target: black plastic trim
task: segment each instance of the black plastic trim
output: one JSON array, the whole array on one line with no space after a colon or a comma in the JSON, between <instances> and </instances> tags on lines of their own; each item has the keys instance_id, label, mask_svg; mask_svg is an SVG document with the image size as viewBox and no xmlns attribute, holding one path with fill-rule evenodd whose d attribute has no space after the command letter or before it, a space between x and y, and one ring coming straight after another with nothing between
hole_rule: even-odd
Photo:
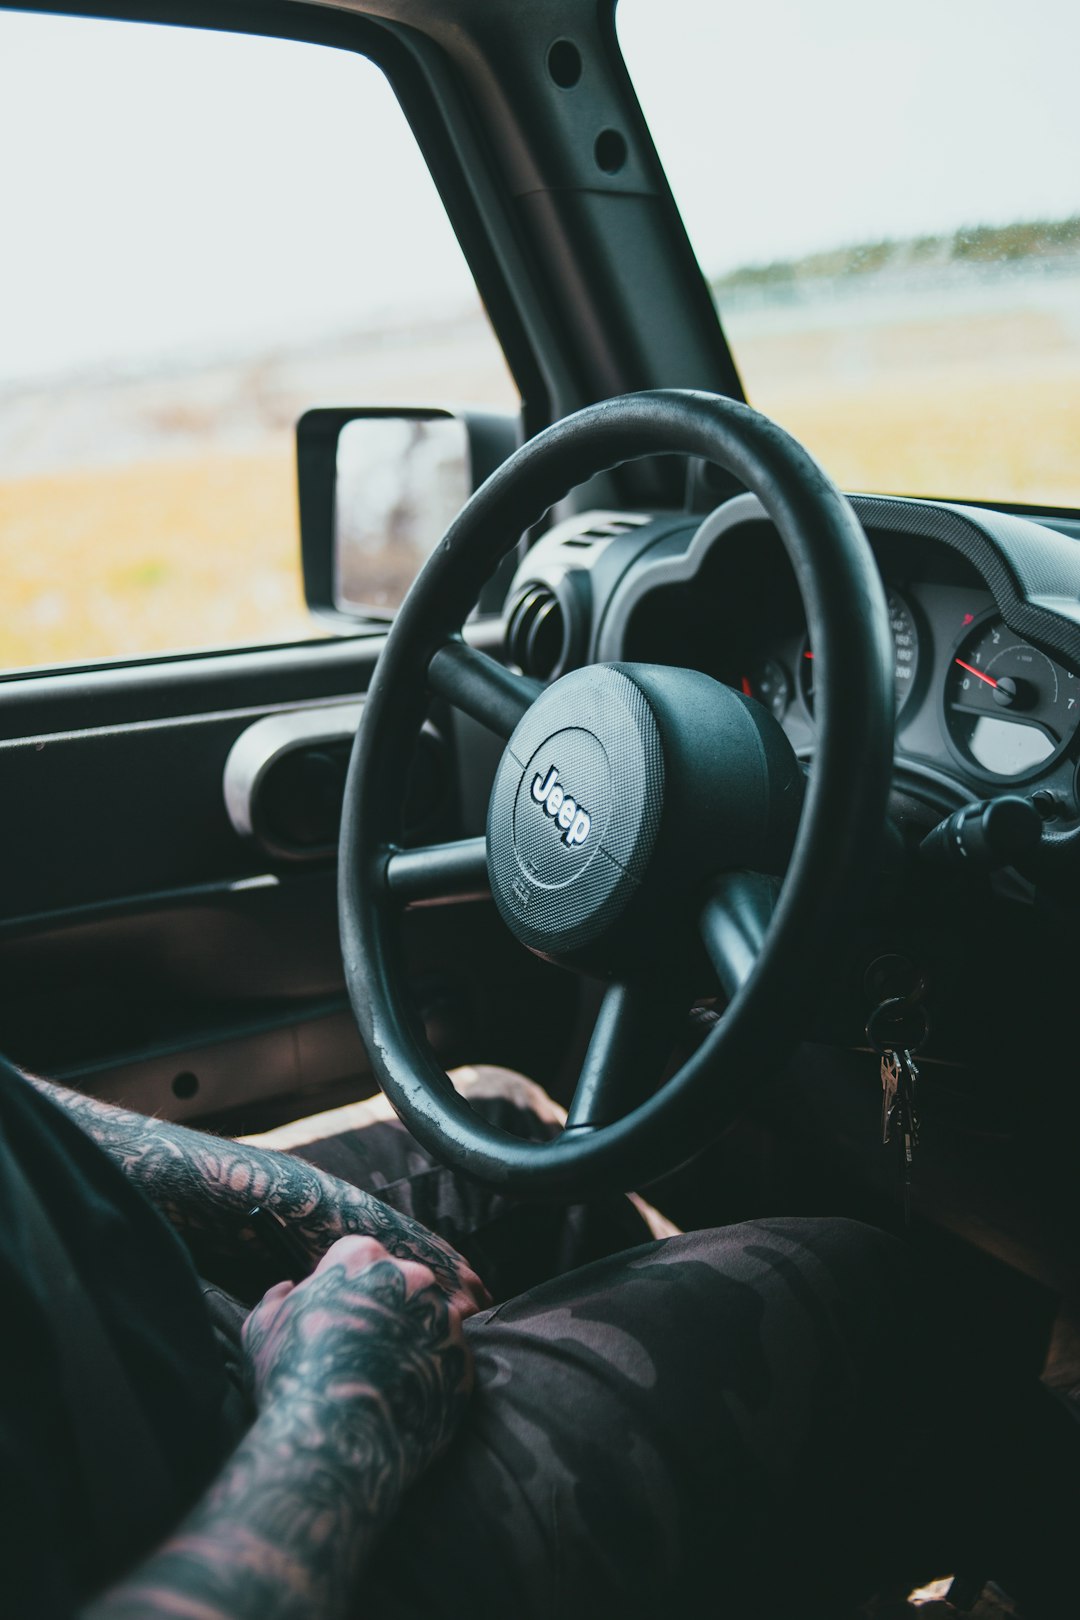
<instances>
[{"instance_id":1,"label":"black plastic trim","mask_svg":"<svg viewBox=\"0 0 1080 1620\"><path fill-rule=\"evenodd\" d=\"M1080 546L1065 534L1011 513L896 497L849 495L849 501L865 529L926 537L944 544L968 560L985 579L1002 618L1012 631L1080 673ZM744 523L770 519L754 495L741 495L721 506L700 525L683 552L648 561L623 576L618 593L606 607L597 657L612 660L624 656L625 632L632 614L646 594L661 586L693 580L713 548Z\"/></svg>"},{"instance_id":2,"label":"black plastic trim","mask_svg":"<svg viewBox=\"0 0 1080 1620\"><path fill-rule=\"evenodd\" d=\"M136 725L200 714L296 707L324 701L332 702L365 690L385 635L372 633L366 636L170 659L42 672L23 672L0 681L0 742L37 737L55 737L94 729Z\"/></svg>"},{"instance_id":3,"label":"black plastic trim","mask_svg":"<svg viewBox=\"0 0 1080 1620\"><path fill-rule=\"evenodd\" d=\"M949 546L974 565L986 581L1008 628L1080 673L1080 546L1058 531L1017 516L995 510L882 497L853 496L851 502L866 528L921 535Z\"/></svg>"}]
</instances>

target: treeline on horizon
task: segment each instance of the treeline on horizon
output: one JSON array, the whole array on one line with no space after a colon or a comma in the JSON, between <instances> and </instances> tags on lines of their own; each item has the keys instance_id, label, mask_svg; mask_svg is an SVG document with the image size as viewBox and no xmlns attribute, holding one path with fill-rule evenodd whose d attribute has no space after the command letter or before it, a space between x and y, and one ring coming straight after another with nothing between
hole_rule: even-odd
<instances>
[{"instance_id":1,"label":"treeline on horizon","mask_svg":"<svg viewBox=\"0 0 1080 1620\"><path fill-rule=\"evenodd\" d=\"M953 263L972 265L1016 262L1031 258L1080 252L1080 213L1064 219L1027 221L998 226L981 225L960 228L954 232L901 239L884 239L821 251L796 258L742 266L710 280L715 294L758 287L765 288L808 281L878 273L885 270L943 266Z\"/></svg>"}]
</instances>

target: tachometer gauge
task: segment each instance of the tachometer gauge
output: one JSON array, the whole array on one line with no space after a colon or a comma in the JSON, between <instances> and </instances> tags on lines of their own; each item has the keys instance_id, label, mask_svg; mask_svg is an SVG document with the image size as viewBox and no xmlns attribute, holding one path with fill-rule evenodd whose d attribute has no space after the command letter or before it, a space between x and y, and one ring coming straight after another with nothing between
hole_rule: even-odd
<instances>
[{"instance_id":1,"label":"tachometer gauge","mask_svg":"<svg viewBox=\"0 0 1080 1620\"><path fill-rule=\"evenodd\" d=\"M754 667L749 676L742 677L742 689L747 696L752 696L768 708L777 720L782 720L791 700L791 684L785 670L775 659L765 658Z\"/></svg>"},{"instance_id":2,"label":"tachometer gauge","mask_svg":"<svg viewBox=\"0 0 1080 1620\"><path fill-rule=\"evenodd\" d=\"M889 591L887 598L889 621L894 647L894 673L896 712L900 713L913 690L918 670L919 642L917 626L910 607L897 591ZM800 693L809 712L813 715L814 674L813 667L813 652L807 640L800 651L798 675Z\"/></svg>"},{"instance_id":3,"label":"tachometer gauge","mask_svg":"<svg viewBox=\"0 0 1080 1620\"><path fill-rule=\"evenodd\" d=\"M987 775L1014 779L1041 771L1056 759L1070 741L1080 720L1080 679L1013 634L996 615L972 627L956 647L945 685L945 726L949 740L965 764Z\"/></svg>"}]
</instances>

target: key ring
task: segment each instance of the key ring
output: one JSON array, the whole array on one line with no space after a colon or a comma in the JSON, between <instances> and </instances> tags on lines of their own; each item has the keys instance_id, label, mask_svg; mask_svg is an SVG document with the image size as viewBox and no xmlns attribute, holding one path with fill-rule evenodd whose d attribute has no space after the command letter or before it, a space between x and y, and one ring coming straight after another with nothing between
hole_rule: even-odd
<instances>
[{"instance_id":1,"label":"key ring","mask_svg":"<svg viewBox=\"0 0 1080 1620\"><path fill-rule=\"evenodd\" d=\"M865 1027L866 1036L874 1050L881 1056L889 1056L900 1050L913 1053L924 1043L929 1032L929 1018L922 1004L900 997L892 997L880 1003L871 1014ZM891 1021L893 1026L891 1033L885 1028ZM912 1025L911 1019L917 1020L916 1026ZM909 1035L913 1038L902 1038Z\"/></svg>"}]
</instances>

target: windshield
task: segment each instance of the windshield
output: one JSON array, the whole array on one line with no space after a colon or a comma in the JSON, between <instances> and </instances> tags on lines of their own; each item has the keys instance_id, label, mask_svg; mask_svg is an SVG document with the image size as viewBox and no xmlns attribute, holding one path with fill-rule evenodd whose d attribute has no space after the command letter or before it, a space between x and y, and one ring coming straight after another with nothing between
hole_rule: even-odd
<instances>
[{"instance_id":1,"label":"windshield","mask_svg":"<svg viewBox=\"0 0 1080 1620\"><path fill-rule=\"evenodd\" d=\"M804 441L840 483L851 489L1080 507L1080 145L1074 97L1080 14L1073 0L1041 0L1023 8L1004 0L910 0L902 7L873 7L860 0L767 0L733 7L710 0L619 0L619 39L691 239L710 284L749 399Z\"/></svg>"}]
</instances>

